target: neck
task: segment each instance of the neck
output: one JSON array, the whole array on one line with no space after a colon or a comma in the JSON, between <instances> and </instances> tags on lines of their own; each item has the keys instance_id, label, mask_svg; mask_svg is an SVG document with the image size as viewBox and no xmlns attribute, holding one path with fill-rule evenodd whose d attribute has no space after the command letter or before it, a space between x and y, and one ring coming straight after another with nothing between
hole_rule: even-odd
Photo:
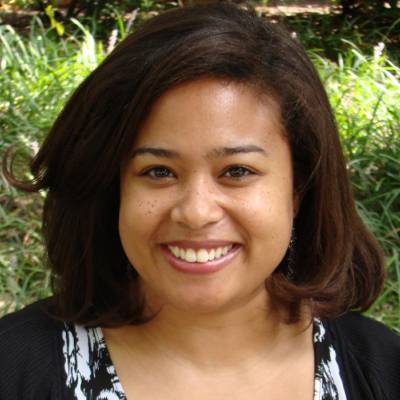
<instances>
[{"instance_id":1,"label":"neck","mask_svg":"<svg viewBox=\"0 0 400 400\"><path fill-rule=\"evenodd\" d=\"M242 368L246 369L260 362L277 360L281 361L299 347L308 331L306 322L289 325L284 323L280 314L269 305L265 290L249 302L231 309L212 313L195 313L189 310L179 310L166 304L152 321L139 326L126 326L119 329L119 338L131 349L140 349L144 354L151 355L156 359L173 360L178 364L194 367L203 370Z\"/></svg>"}]
</instances>

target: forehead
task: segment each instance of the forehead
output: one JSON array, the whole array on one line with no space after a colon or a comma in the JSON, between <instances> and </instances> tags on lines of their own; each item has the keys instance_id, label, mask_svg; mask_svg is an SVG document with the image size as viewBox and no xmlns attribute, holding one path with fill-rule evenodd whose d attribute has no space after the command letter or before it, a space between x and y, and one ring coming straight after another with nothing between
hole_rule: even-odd
<instances>
[{"instance_id":1,"label":"forehead","mask_svg":"<svg viewBox=\"0 0 400 400\"><path fill-rule=\"evenodd\" d=\"M167 91L155 101L137 133L134 147L153 144L168 145L176 145L183 141L197 149L203 148L212 142L221 144L246 140L254 140L267 143L272 135L282 135L283 131L278 103L272 96L262 95L252 86L235 82L228 82L216 79L207 78L182 84Z\"/></svg>"}]
</instances>

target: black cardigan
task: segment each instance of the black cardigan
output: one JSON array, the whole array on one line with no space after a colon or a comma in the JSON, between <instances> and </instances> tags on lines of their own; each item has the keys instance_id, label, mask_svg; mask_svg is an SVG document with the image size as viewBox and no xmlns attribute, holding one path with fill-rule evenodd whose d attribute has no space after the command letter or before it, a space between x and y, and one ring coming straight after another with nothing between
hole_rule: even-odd
<instances>
[{"instance_id":1,"label":"black cardigan","mask_svg":"<svg viewBox=\"0 0 400 400\"><path fill-rule=\"evenodd\" d=\"M0 319L0 400L67 400L65 389L65 376L62 355L62 323L54 320L45 313L46 301L41 301L31 305L20 311L6 316ZM337 355L348 400L400 400L400 337L389 330L382 324L355 313L348 314L332 321L324 321L330 332Z\"/></svg>"}]
</instances>

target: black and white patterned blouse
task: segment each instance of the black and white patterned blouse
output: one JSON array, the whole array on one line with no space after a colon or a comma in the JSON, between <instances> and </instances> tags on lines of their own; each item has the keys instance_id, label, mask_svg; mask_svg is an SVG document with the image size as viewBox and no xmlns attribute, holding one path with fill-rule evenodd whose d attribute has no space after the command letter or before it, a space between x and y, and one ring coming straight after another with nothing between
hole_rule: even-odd
<instances>
[{"instance_id":1,"label":"black and white patterned blouse","mask_svg":"<svg viewBox=\"0 0 400 400\"><path fill-rule=\"evenodd\" d=\"M70 393L70 398L78 400L127 400L111 360L101 328L87 328L77 325L71 325L65 324L62 334L63 345L64 367L66 375L66 385ZM314 395L314 400L347 400L337 360L336 352L325 326L320 320L314 319L314 342L315 364Z\"/></svg>"}]
</instances>

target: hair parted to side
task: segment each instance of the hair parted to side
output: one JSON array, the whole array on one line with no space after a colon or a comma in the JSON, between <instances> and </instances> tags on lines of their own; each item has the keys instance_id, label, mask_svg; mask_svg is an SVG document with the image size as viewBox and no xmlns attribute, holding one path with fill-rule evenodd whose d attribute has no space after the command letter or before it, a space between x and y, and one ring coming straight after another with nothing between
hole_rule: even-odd
<instances>
[{"instance_id":1,"label":"hair parted to side","mask_svg":"<svg viewBox=\"0 0 400 400\"><path fill-rule=\"evenodd\" d=\"M285 306L292 321L298 319L301 304L310 304L313 315L325 318L334 317L351 309L366 310L379 294L384 279L383 258L380 249L356 212L334 118L326 95L317 73L300 45L282 28L259 17L251 10L244 10L227 2L173 9L151 19L116 47L100 66L92 72L76 90L57 119L42 147L30 164L34 179L31 183L19 183L13 177L9 159L3 164L8 178L14 185L26 190L48 189L43 216L43 226L50 266L54 274L55 315L60 318L89 325L118 325L143 322L144 303L137 287L137 272L129 264L121 245L118 232L119 180L121 166L129 158L136 132L155 100L163 93L178 84L206 77L214 77L250 85L260 93L274 96L280 104L282 121L291 147L294 169L295 189L302 199L295 221L297 237L296 254L289 280L285 258L266 283L266 288L275 302Z\"/></svg>"}]
</instances>

